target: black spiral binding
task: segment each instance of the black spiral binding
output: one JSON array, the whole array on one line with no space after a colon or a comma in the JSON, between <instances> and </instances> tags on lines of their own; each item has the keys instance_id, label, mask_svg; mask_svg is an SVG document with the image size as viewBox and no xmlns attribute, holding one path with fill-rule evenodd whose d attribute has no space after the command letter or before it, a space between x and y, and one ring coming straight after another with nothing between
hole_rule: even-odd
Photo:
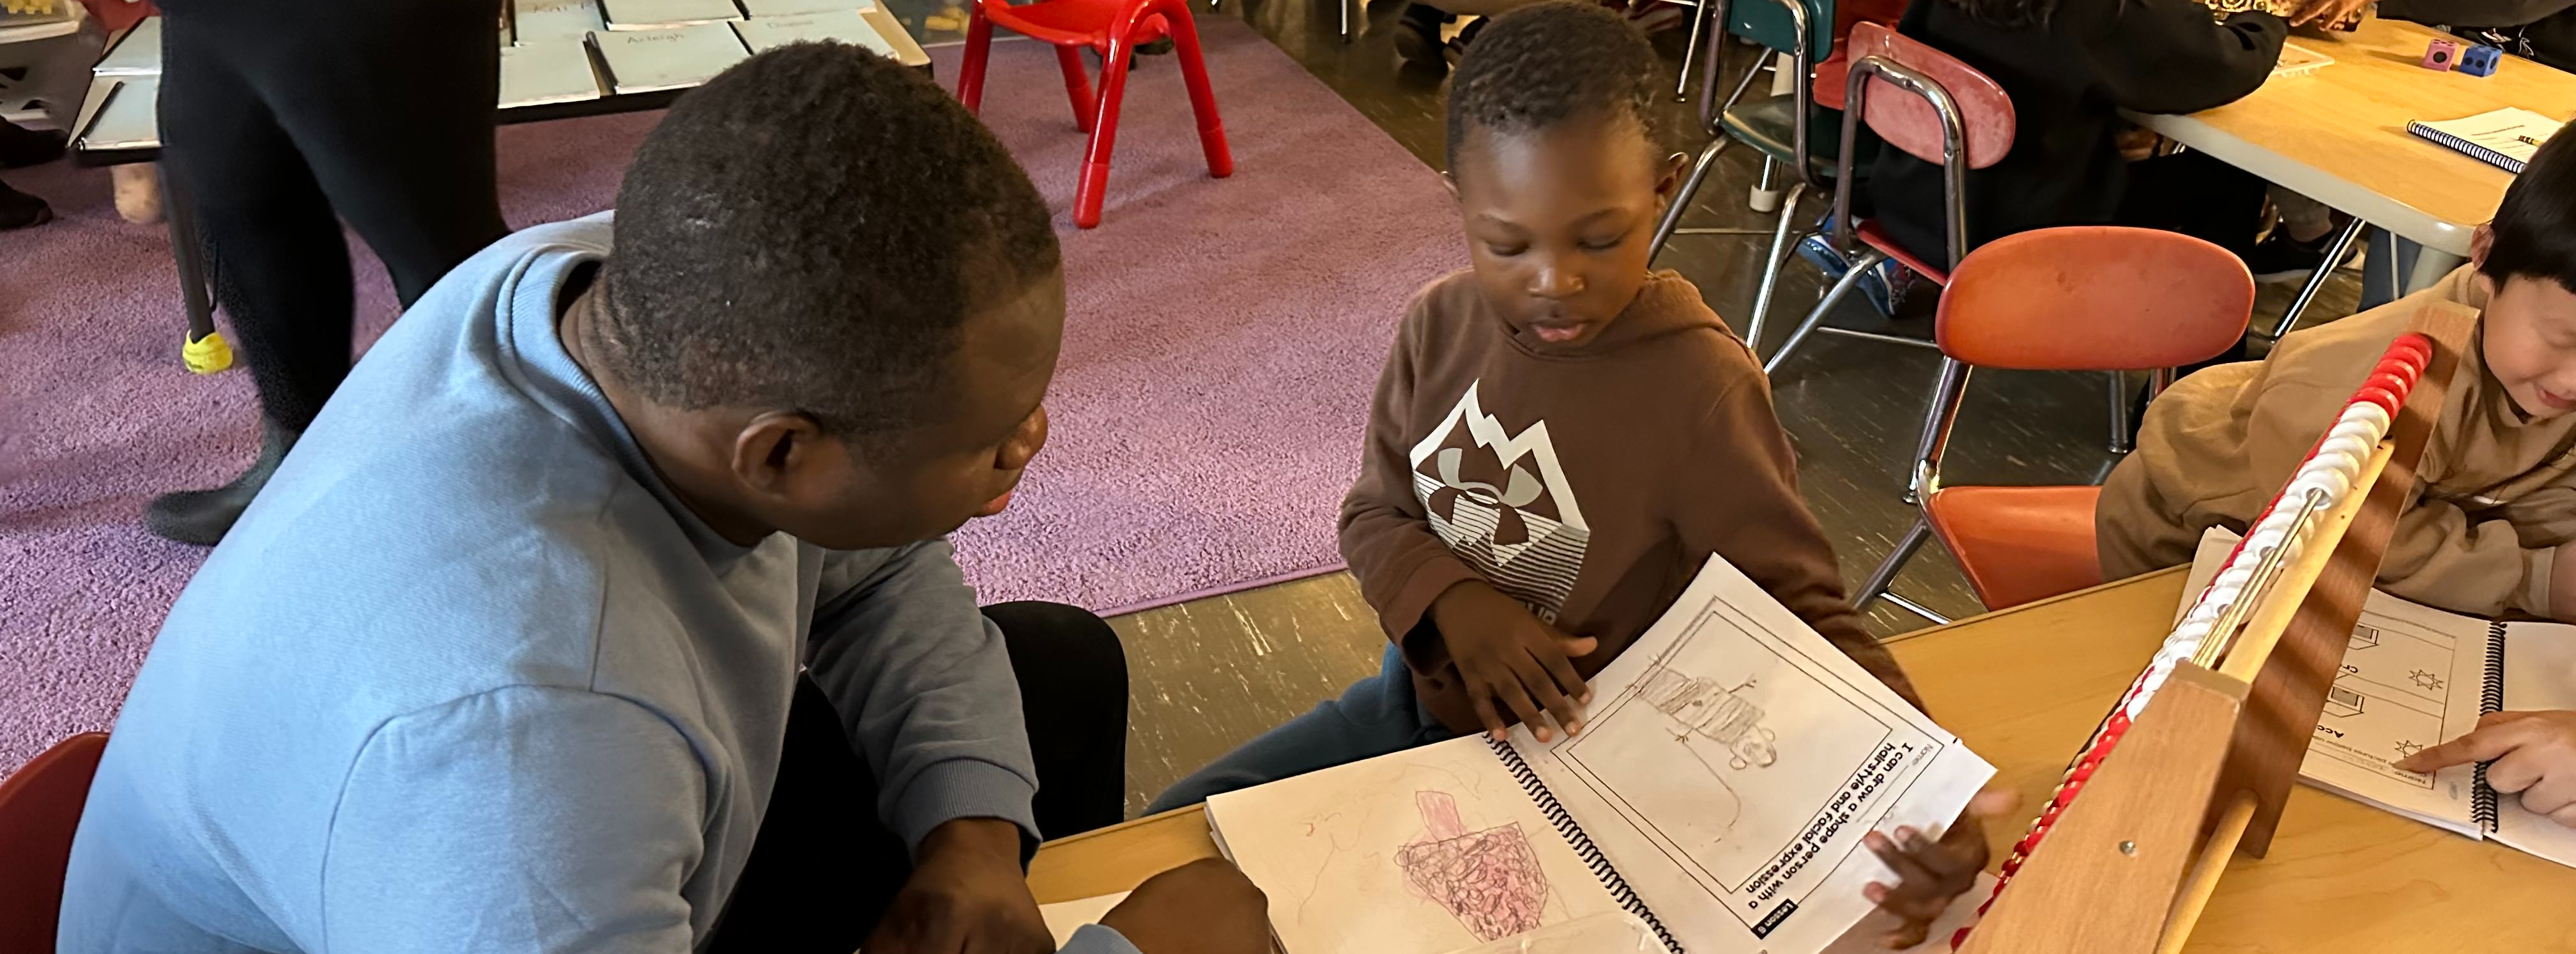
<instances>
[{"instance_id":1,"label":"black spiral binding","mask_svg":"<svg viewBox=\"0 0 2576 954\"><path fill-rule=\"evenodd\" d=\"M2480 715L2499 711L2503 708L2504 672L2504 658L2506 647L2506 628L2505 623L2495 622L2490 624L2484 676L2480 697ZM2476 766L2472 802L2473 821L2486 833L2494 833L2498 826L2497 794L2487 781L2488 764L2480 763Z\"/></svg>"},{"instance_id":2,"label":"black spiral binding","mask_svg":"<svg viewBox=\"0 0 2576 954\"><path fill-rule=\"evenodd\" d=\"M1551 823L1623 908L1643 921L1659 939L1667 951L1679 954L1684 948L1628 884L1520 754L1507 742L1496 740L1488 736L1485 740Z\"/></svg>"}]
</instances>

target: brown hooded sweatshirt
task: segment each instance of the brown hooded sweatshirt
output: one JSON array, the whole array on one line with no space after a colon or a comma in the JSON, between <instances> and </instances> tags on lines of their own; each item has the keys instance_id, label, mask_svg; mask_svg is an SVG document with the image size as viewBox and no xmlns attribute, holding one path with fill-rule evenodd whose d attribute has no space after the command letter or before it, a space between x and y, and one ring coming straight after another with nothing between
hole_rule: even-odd
<instances>
[{"instance_id":1,"label":"brown hooded sweatshirt","mask_svg":"<svg viewBox=\"0 0 2576 954\"><path fill-rule=\"evenodd\" d=\"M2431 301L2448 301L2485 309L2471 266L2463 266L2432 287L2363 313L2286 336L2263 362L2217 366L2191 375L2157 398L2145 416L2136 449L2106 480L2096 513L2099 554L2106 579L2115 579L2189 561L2204 529L2218 525L2243 533L2247 523L2280 489L2415 313ZM2535 420L2523 413L2483 363L2483 322L2454 371L2445 406L2418 467L2419 483L2406 497L2379 572L2379 586L2396 596L2457 612L2493 617L2508 610L2547 614L2553 547L2576 538L2576 413Z\"/></svg>"},{"instance_id":2,"label":"brown hooded sweatshirt","mask_svg":"<svg viewBox=\"0 0 2576 954\"><path fill-rule=\"evenodd\" d=\"M1575 662L1585 678L1594 675L1662 614L1712 553L1724 557L1843 651L1911 700L1914 692L1891 657L1865 632L1845 599L1835 556L1798 494L1793 453L1754 355L1703 302L1694 285L1671 271L1655 273L1621 315L1593 340L1570 348L1516 333L1462 270L1429 284L1411 303L1375 394L1360 477L1343 504L1340 549L1387 634L1402 647L1419 695L1447 727L1463 733L1481 729L1427 611L1436 597L1455 584L1481 578L1571 635L1599 638L1597 651Z\"/></svg>"}]
</instances>

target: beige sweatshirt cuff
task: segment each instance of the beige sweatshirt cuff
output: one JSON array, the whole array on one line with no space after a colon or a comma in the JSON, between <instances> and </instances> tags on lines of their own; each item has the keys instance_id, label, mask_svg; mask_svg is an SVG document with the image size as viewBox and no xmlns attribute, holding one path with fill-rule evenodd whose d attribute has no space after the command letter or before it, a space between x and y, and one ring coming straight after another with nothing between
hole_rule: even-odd
<instances>
[{"instance_id":1,"label":"beige sweatshirt cuff","mask_svg":"<svg viewBox=\"0 0 2576 954\"><path fill-rule=\"evenodd\" d=\"M2524 576L2519 592L2520 604L2515 608L2544 617L2551 615L2550 588L2556 550L2552 548L2534 548L2525 551Z\"/></svg>"}]
</instances>

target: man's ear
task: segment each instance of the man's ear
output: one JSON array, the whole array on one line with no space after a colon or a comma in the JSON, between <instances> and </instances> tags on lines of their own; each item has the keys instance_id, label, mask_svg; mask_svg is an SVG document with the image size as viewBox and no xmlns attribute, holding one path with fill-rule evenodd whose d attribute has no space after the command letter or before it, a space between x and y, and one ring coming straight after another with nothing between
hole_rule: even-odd
<instances>
[{"instance_id":1,"label":"man's ear","mask_svg":"<svg viewBox=\"0 0 2576 954\"><path fill-rule=\"evenodd\" d=\"M2492 222L2479 224L2473 231L2470 254L2470 263L2482 273L2495 241Z\"/></svg>"},{"instance_id":2,"label":"man's ear","mask_svg":"<svg viewBox=\"0 0 2576 954\"><path fill-rule=\"evenodd\" d=\"M728 467L743 486L760 495L784 494L803 472L814 465L828 442L818 422L801 412L771 411L754 416L735 435Z\"/></svg>"}]
</instances>

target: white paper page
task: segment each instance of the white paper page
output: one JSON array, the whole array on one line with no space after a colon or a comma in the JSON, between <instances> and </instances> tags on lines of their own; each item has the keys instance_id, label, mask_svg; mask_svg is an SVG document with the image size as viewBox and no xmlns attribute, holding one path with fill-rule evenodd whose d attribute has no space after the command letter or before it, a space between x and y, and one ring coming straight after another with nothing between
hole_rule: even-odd
<instances>
[{"instance_id":1,"label":"white paper page","mask_svg":"<svg viewBox=\"0 0 2576 954\"><path fill-rule=\"evenodd\" d=\"M1517 728L1512 741L1600 849L1690 954L1810 954L1825 949L1870 910L1862 886L1894 875L1860 844L1867 831L1906 825L1932 831L1947 825L1992 774L1992 768L1815 633L1728 563L1713 558L1667 614L1599 674L1581 734L1543 746Z\"/></svg>"},{"instance_id":2,"label":"white paper page","mask_svg":"<svg viewBox=\"0 0 2576 954\"><path fill-rule=\"evenodd\" d=\"M2301 778L2317 787L2471 837L2482 836L2472 818L2474 769L2463 765L2429 775L2397 769L2394 760L2473 729L2477 719L2488 623L2425 607L2374 590L2367 598L2301 765ZM2212 527L2202 537L2176 616L2178 620L2215 575L2238 538L2231 531Z\"/></svg>"},{"instance_id":3,"label":"white paper page","mask_svg":"<svg viewBox=\"0 0 2576 954\"><path fill-rule=\"evenodd\" d=\"M583 41L591 32L606 29L594 0L513 0L513 23L516 44L526 44L563 40Z\"/></svg>"},{"instance_id":4,"label":"white paper page","mask_svg":"<svg viewBox=\"0 0 2576 954\"><path fill-rule=\"evenodd\" d=\"M2545 623L2515 623L2508 626L2503 697L2505 710L2520 711L2576 709L2576 626ZM2523 851L2576 868L2576 830L2523 809L2516 794L2498 793L2498 826L2493 838Z\"/></svg>"},{"instance_id":5,"label":"white paper page","mask_svg":"<svg viewBox=\"0 0 2576 954\"><path fill-rule=\"evenodd\" d=\"M742 13L732 0L600 0L602 16L610 30L648 29L671 26L730 21L742 19Z\"/></svg>"},{"instance_id":6,"label":"white paper page","mask_svg":"<svg viewBox=\"0 0 2576 954\"><path fill-rule=\"evenodd\" d=\"M829 12L757 18L733 23L744 44L755 54L794 42L817 41L836 41L865 48L888 58L896 58L896 51L856 9Z\"/></svg>"},{"instance_id":7,"label":"white paper page","mask_svg":"<svg viewBox=\"0 0 2576 954\"><path fill-rule=\"evenodd\" d=\"M1268 897L1272 925L1285 954L1439 954L1618 908L1618 904L1480 735L1464 737L1209 798L1206 811L1229 856Z\"/></svg>"},{"instance_id":8,"label":"white paper page","mask_svg":"<svg viewBox=\"0 0 2576 954\"><path fill-rule=\"evenodd\" d=\"M752 18L841 11L858 11L876 8L877 4L872 0L741 0L741 5L745 13Z\"/></svg>"},{"instance_id":9,"label":"white paper page","mask_svg":"<svg viewBox=\"0 0 2576 954\"><path fill-rule=\"evenodd\" d=\"M2509 107L2458 119L2422 123L2425 127L2443 132L2474 144L2527 163L2536 155L2537 142L2523 142L2524 137L2537 141L2545 141L2562 127L2560 122L2540 113L2517 107Z\"/></svg>"},{"instance_id":10,"label":"white paper page","mask_svg":"<svg viewBox=\"0 0 2576 954\"><path fill-rule=\"evenodd\" d=\"M1073 933L1083 926L1095 923L1128 897L1131 892L1118 892L1111 894L1040 905L1040 913L1057 945L1061 946L1069 941Z\"/></svg>"},{"instance_id":11,"label":"white paper page","mask_svg":"<svg viewBox=\"0 0 2576 954\"><path fill-rule=\"evenodd\" d=\"M607 66L615 93L626 94L688 87L700 84L749 55L728 24L711 23L665 29L594 33L592 37Z\"/></svg>"},{"instance_id":12,"label":"white paper page","mask_svg":"<svg viewBox=\"0 0 2576 954\"><path fill-rule=\"evenodd\" d=\"M156 15L143 18L109 50L92 69L94 76L158 76L161 71L161 17Z\"/></svg>"},{"instance_id":13,"label":"white paper page","mask_svg":"<svg viewBox=\"0 0 2576 954\"><path fill-rule=\"evenodd\" d=\"M559 40L528 41L500 49L500 108L592 100L602 97L601 85L594 72L588 49L581 40Z\"/></svg>"},{"instance_id":14,"label":"white paper page","mask_svg":"<svg viewBox=\"0 0 2576 954\"><path fill-rule=\"evenodd\" d=\"M157 130L157 100L158 76L127 76L97 81L96 87L102 102L84 118L77 148L94 150L155 147L159 145Z\"/></svg>"}]
</instances>

